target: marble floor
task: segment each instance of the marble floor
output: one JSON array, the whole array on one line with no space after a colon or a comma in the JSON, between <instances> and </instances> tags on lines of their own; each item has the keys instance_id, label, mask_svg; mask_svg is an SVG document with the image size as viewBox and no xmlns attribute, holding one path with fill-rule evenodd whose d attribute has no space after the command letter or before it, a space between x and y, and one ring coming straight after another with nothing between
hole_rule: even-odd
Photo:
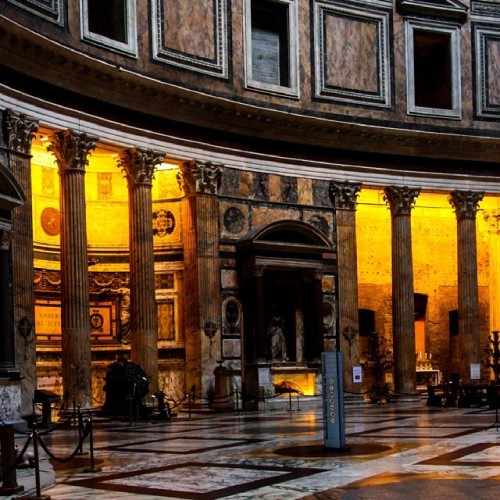
<instances>
[{"instance_id":1,"label":"marble floor","mask_svg":"<svg viewBox=\"0 0 500 500\"><path fill-rule=\"evenodd\" d=\"M42 492L54 500L69 500L103 498L113 500L174 498L179 499L356 499L500 499L500 430L495 425L495 411L484 408L430 408L423 400L412 403L395 403L346 407L346 440L348 449L342 452L328 451L323 447L323 419L321 410L304 410L245 413L193 414L190 419L182 413L167 422L129 423L123 422L95 422L93 434L94 446L94 467L101 471L85 472L90 466L89 445L85 442L82 453L64 464L50 459L56 474L55 484ZM79 435L74 428L56 430L42 437L51 452L62 459L74 450Z\"/></svg>"}]
</instances>

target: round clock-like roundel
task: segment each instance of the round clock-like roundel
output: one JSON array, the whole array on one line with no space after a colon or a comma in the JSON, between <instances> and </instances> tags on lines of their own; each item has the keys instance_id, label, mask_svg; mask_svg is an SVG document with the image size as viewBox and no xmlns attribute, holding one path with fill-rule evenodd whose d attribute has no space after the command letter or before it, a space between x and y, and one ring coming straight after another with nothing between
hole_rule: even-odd
<instances>
[{"instance_id":1,"label":"round clock-like roundel","mask_svg":"<svg viewBox=\"0 0 500 500\"><path fill-rule=\"evenodd\" d=\"M60 214L58 210L52 207L47 207L42 211L41 216L41 224L42 228L47 235L51 236L55 236L59 235L60 231Z\"/></svg>"}]
</instances>

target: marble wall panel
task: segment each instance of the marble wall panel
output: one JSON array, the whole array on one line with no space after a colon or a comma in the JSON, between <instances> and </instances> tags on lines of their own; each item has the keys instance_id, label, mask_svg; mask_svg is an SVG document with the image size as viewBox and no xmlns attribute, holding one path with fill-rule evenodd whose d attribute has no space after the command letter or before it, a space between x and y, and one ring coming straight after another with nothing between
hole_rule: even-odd
<instances>
[{"instance_id":1,"label":"marble wall panel","mask_svg":"<svg viewBox=\"0 0 500 500\"><path fill-rule=\"evenodd\" d=\"M328 86L374 92L378 91L376 50L377 32L375 24L360 21L339 16L329 15L325 17L325 35L327 63L325 69L325 82Z\"/></svg>"},{"instance_id":2,"label":"marble wall panel","mask_svg":"<svg viewBox=\"0 0 500 500\"><path fill-rule=\"evenodd\" d=\"M226 78L228 74L228 29L227 25L228 9L227 0L194 0L187 2L180 0L153 0L152 7L153 56L156 60L182 67L192 70Z\"/></svg>"},{"instance_id":3,"label":"marble wall panel","mask_svg":"<svg viewBox=\"0 0 500 500\"><path fill-rule=\"evenodd\" d=\"M62 0L7 0L11 3L27 11L53 23L63 26L65 23L65 2Z\"/></svg>"},{"instance_id":4,"label":"marble wall panel","mask_svg":"<svg viewBox=\"0 0 500 500\"><path fill-rule=\"evenodd\" d=\"M184 0L169 0L162 2L164 17L164 33L165 45L171 49L179 52L189 54L208 59L214 59L215 55L214 17L216 16L216 6L214 2L208 2L205 0L192 0L188 2Z\"/></svg>"},{"instance_id":5,"label":"marble wall panel","mask_svg":"<svg viewBox=\"0 0 500 500\"><path fill-rule=\"evenodd\" d=\"M297 190L297 178L287 177L281 177L281 200L286 201L290 203L297 203L298 199Z\"/></svg>"},{"instance_id":6,"label":"marble wall panel","mask_svg":"<svg viewBox=\"0 0 500 500\"><path fill-rule=\"evenodd\" d=\"M313 205L313 198L312 179L306 179L298 178L297 181L297 202L302 205Z\"/></svg>"},{"instance_id":7,"label":"marble wall panel","mask_svg":"<svg viewBox=\"0 0 500 500\"><path fill-rule=\"evenodd\" d=\"M21 388L19 383L9 382L0 382L0 417L5 423L20 421L21 394Z\"/></svg>"},{"instance_id":8,"label":"marble wall panel","mask_svg":"<svg viewBox=\"0 0 500 500\"><path fill-rule=\"evenodd\" d=\"M500 66L498 62L500 59L500 27L475 26L474 31L474 44L476 71L476 87L475 91L476 97L476 112L479 117L500 117Z\"/></svg>"},{"instance_id":9,"label":"marble wall panel","mask_svg":"<svg viewBox=\"0 0 500 500\"><path fill-rule=\"evenodd\" d=\"M322 0L315 0L313 17L315 44L314 64L316 77L315 84L316 97L340 102L364 104L380 107L391 107L391 87L390 32L392 8L386 7L377 8L373 6L360 8L358 4L348 2L336 4Z\"/></svg>"},{"instance_id":10,"label":"marble wall panel","mask_svg":"<svg viewBox=\"0 0 500 500\"><path fill-rule=\"evenodd\" d=\"M238 277L237 272L236 270L228 269L223 269L221 272L221 284L223 289L233 289L237 287L238 285Z\"/></svg>"},{"instance_id":11,"label":"marble wall panel","mask_svg":"<svg viewBox=\"0 0 500 500\"><path fill-rule=\"evenodd\" d=\"M289 209L284 209L265 206L256 206L253 210L253 227L261 227L266 225L272 222L283 220L300 220L301 215L299 210Z\"/></svg>"}]
</instances>

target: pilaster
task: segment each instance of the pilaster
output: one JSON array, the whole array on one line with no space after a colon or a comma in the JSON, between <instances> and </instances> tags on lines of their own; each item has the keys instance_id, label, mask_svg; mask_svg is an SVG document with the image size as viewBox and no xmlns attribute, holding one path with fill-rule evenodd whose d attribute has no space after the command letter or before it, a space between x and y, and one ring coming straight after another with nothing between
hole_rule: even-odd
<instances>
[{"instance_id":1,"label":"pilaster","mask_svg":"<svg viewBox=\"0 0 500 500\"><path fill-rule=\"evenodd\" d=\"M197 394L201 393L205 398L214 384L213 375L217 360L221 357L220 349L221 341L221 305L219 247L219 204L217 196L222 172L222 165L194 160L183 163L179 180L186 196L183 205L184 234L186 235L184 248L186 289L191 290L185 307L189 314L186 320L186 383L188 388L194 386Z\"/></svg>"},{"instance_id":2,"label":"pilaster","mask_svg":"<svg viewBox=\"0 0 500 500\"><path fill-rule=\"evenodd\" d=\"M359 349L359 315L358 292L357 255L356 230L356 216L357 198L361 187L360 183L340 182L332 181L330 185L330 197L336 211L337 233L338 277L339 299L339 327L340 349L343 354L343 363L344 371L343 376L345 389L350 392L361 392L362 388L360 384L353 384L352 367L359 364L360 360Z\"/></svg>"},{"instance_id":3,"label":"pilaster","mask_svg":"<svg viewBox=\"0 0 500 500\"><path fill-rule=\"evenodd\" d=\"M63 130L53 134L48 150L56 157L60 181L61 243L61 316L62 350L63 402L65 408L71 408L75 405L84 408L92 408L92 378L90 332L89 295L85 192L84 177L90 150L95 149L98 138L70 130Z\"/></svg>"},{"instance_id":4,"label":"pilaster","mask_svg":"<svg viewBox=\"0 0 500 500\"><path fill-rule=\"evenodd\" d=\"M414 305L414 295L412 249L411 220L411 211L420 192L420 189L414 189L404 186L390 186L384 189L385 194L384 199L391 209L392 281L393 342L395 391L401 395L407 395L416 393L416 367L415 344Z\"/></svg>"},{"instance_id":5,"label":"pilaster","mask_svg":"<svg viewBox=\"0 0 500 500\"><path fill-rule=\"evenodd\" d=\"M36 354L34 325L35 321L34 315L33 266L33 229L32 206L31 163L31 143L38 126L38 122L32 118L12 110L5 110L4 115L4 121L3 125L6 144L9 151L9 168L21 187L26 197L24 204L12 211L12 224L14 236L12 240L12 258L13 306L16 353L16 362L21 375L21 414L27 414L32 412L32 403L36 386Z\"/></svg>"},{"instance_id":6,"label":"pilaster","mask_svg":"<svg viewBox=\"0 0 500 500\"><path fill-rule=\"evenodd\" d=\"M458 362L460 378L464 382L470 381L470 365L480 362L479 304L477 266L477 251L476 216L479 205L484 196L483 192L463 191L456 190L450 193L449 201L454 209L457 220L457 261L458 281L458 313L459 323L458 327L459 357Z\"/></svg>"},{"instance_id":7,"label":"pilaster","mask_svg":"<svg viewBox=\"0 0 500 500\"><path fill-rule=\"evenodd\" d=\"M150 392L158 392L158 349L157 345L158 329L157 309L155 298L154 265L152 186L153 176L156 166L163 161L163 156L150 150L146 150L138 148L131 148L123 151L118 164L126 174L129 196L129 229L131 324L131 353L132 361L138 364L145 370L150 382Z\"/></svg>"}]
</instances>

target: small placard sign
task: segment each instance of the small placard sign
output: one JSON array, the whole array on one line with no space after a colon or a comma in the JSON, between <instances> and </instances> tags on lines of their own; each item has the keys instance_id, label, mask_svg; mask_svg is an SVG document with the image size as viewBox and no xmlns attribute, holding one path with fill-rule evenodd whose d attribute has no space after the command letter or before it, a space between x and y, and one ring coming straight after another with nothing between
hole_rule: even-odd
<instances>
[{"instance_id":1,"label":"small placard sign","mask_svg":"<svg viewBox=\"0 0 500 500\"><path fill-rule=\"evenodd\" d=\"M472 363L471 365L470 363L470 372L471 380L477 380L481 378L480 369L480 364L476 364Z\"/></svg>"},{"instance_id":2,"label":"small placard sign","mask_svg":"<svg viewBox=\"0 0 500 500\"><path fill-rule=\"evenodd\" d=\"M258 380L259 386L266 386L271 384L271 375L270 368L268 367L259 367L258 370Z\"/></svg>"},{"instance_id":3,"label":"small placard sign","mask_svg":"<svg viewBox=\"0 0 500 500\"><path fill-rule=\"evenodd\" d=\"M360 366L353 366L353 383L362 383L362 367Z\"/></svg>"}]
</instances>

